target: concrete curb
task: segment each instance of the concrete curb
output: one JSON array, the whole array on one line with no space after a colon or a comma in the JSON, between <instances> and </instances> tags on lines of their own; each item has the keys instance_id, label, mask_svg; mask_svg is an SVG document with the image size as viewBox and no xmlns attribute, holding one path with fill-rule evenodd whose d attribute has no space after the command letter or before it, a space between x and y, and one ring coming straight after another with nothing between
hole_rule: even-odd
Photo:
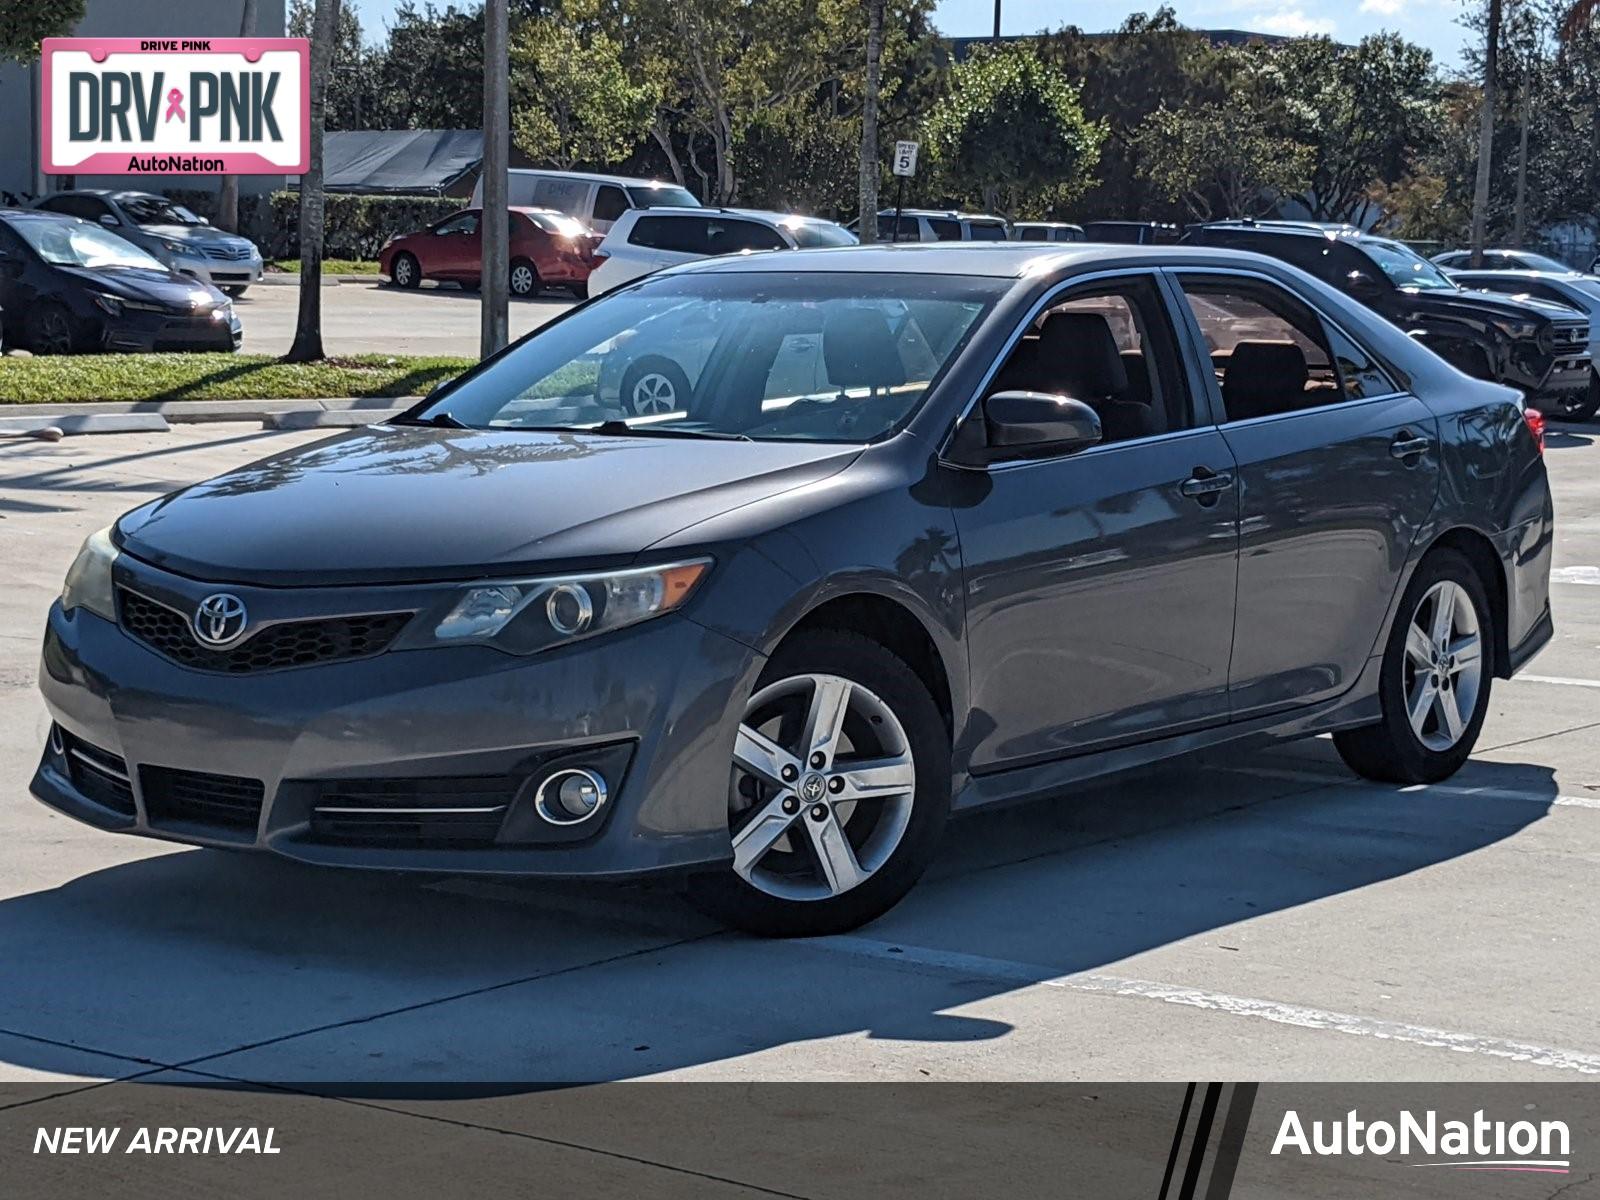
<instances>
[{"instance_id":1,"label":"concrete curb","mask_svg":"<svg viewBox=\"0 0 1600 1200\"><path fill-rule=\"evenodd\" d=\"M239 422L261 422L285 413L362 413L366 419L354 423L367 423L414 405L421 397L361 397L354 398L241 400L233 401L177 401L91 402L52 404L0 404L0 422L19 420L34 422L29 427L52 424L63 426L62 417L153 415L172 423Z\"/></svg>"},{"instance_id":2,"label":"concrete curb","mask_svg":"<svg viewBox=\"0 0 1600 1200\"><path fill-rule=\"evenodd\" d=\"M322 279L322 286L337 286L341 284L368 282L376 284L382 282L382 276L375 274L345 274L335 275L323 274ZM261 279L251 286L299 286L300 276L298 272L272 272L263 275Z\"/></svg>"},{"instance_id":3,"label":"concrete curb","mask_svg":"<svg viewBox=\"0 0 1600 1200\"><path fill-rule=\"evenodd\" d=\"M169 422L160 413L97 413L53 416L45 415L13 416L0 416L0 433L26 433L53 426L59 428L64 435L105 434L137 432L166 432L170 430Z\"/></svg>"},{"instance_id":4,"label":"concrete curb","mask_svg":"<svg viewBox=\"0 0 1600 1200\"><path fill-rule=\"evenodd\" d=\"M262 420L262 429L285 431L324 428L352 428L378 423L398 413L401 409L375 410L302 410L268 414Z\"/></svg>"}]
</instances>

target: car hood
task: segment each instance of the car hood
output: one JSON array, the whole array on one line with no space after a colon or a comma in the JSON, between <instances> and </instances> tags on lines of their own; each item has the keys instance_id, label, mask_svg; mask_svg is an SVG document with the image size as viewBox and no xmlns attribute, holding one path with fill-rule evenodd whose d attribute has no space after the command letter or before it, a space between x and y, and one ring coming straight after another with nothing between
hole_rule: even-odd
<instances>
[{"instance_id":1,"label":"car hood","mask_svg":"<svg viewBox=\"0 0 1600 1200\"><path fill-rule=\"evenodd\" d=\"M138 225L140 232L159 237L198 245L207 244L237 245L243 247L254 246L249 240L209 226L197 226L158 224Z\"/></svg>"},{"instance_id":2,"label":"car hood","mask_svg":"<svg viewBox=\"0 0 1600 1200\"><path fill-rule=\"evenodd\" d=\"M59 266L55 268L93 290L124 298L158 303L180 311L195 307L206 307L222 301L224 297L214 289L192 278L163 269L120 267L93 267ZM198 306L190 302L198 295L205 297L205 302Z\"/></svg>"},{"instance_id":3,"label":"car hood","mask_svg":"<svg viewBox=\"0 0 1600 1200\"><path fill-rule=\"evenodd\" d=\"M1540 319L1556 321L1583 319L1585 314L1567 306L1550 301L1517 298L1509 295L1471 290L1448 291L1441 289L1407 289L1406 295L1425 305L1499 316L1506 319L1523 321Z\"/></svg>"},{"instance_id":4,"label":"car hood","mask_svg":"<svg viewBox=\"0 0 1600 1200\"><path fill-rule=\"evenodd\" d=\"M276 455L164 497L123 516L117 538L125 551L165 569L207 581L289 586L459 579L626 561L664 537L732 509L828 478L858 456L858 446L601 436L590 434L374 426Z\"/></svg>"}]
</instances>

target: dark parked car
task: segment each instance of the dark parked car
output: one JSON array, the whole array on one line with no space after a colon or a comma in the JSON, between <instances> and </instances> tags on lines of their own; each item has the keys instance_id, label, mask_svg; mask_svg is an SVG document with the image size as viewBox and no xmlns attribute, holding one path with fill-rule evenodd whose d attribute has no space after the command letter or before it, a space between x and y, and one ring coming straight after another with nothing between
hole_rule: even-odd
<instances>
[{"instance_id":1,"label":"dark parked car","mask_svg":"<svg viewBox=\"0 0 1600 1200\"><path fill-rule=\"evenodd\" d=\"M1083 222L1084 236L1088 241L1115 244L1151 245L1176 243L1180 239L1181 231L1174 224L1148 221L1099 220Z\"/></svg>"},{"instance_id":2,"label":"dark parked car","mask_svg":"<svg viewBox=\"0 0 1600 1200\"><path fill-rule=\"evenodd\" d=\"M86 351L235 351L242 340L242 327L230 301L212 286L168 269L141 249L113 233L81 219L32 210L0 210L0 303L7 315L6 342L46 355Z\"/></svg>"},{"instance_id":3,"label":"dark parked car","mask_svg":"<svg viewBox=\"0 0 1600 1200\"><path fill-rule=\"evenodd\" d=\"M1562 305L1529 298L1494 295L1461 287L1433 263L1396 241L1364 234L1352 228L1289 222L1231 221L1192 226L1184 238L1189 244L1235 248L1272 255L1305 270L1375 310L1466 373L1518 388L1543 412L1561 414L1585 403L1596 385L1591 368L1588 319L1585 314Z\"/></svg>"},{"instance_id":4,"label":"dark parked car","mask_svg":"<svg viewBox=\"0 0 1600 1200\"><path fill-rule=\"evenodd\" d=\"M850 929L893 906L930 862L949 813L1067 789L1078 780L1242 738L1293 738L1331 731L1345 761L1367 777L1412 783L1444 779L1466 760L1486 715L1492 680L1515 672L1553 635L1547 586L1554 522L1541 444L1514 391L1463 376L1361 305L1271 258L1198 249L1003 244L838 249L719 258L652 276L563 315L390 422L282 453L138 507L87 540L47 621L40 684L53 722L32 791L49 806L106 829L344 866L610 877L679 870L699 903L740 925L770 935ZM680 310L700 312L718 335L680 408L640 417L592 387L605 360L633 356L636 330Z\"/></svg>"},{"instance_id":5,"label":"dark parked car","mask_svg":"<svg viewBox=\"0 0 1600 1200\"><path fill-rule=\"evenodd\" d=\"M576 219L551 209L509 208L510 240L510 293L523 298L549 287L561 287L581 298L587 294L587 280L596 263L592 252L601 240ZM473 289L479 285L482 272L481 209L471 208L459 212L423 230L392 239L380 250L380 269L397 287L416 288L425 278L454 283Z\"/></svg>"}]
</instances>

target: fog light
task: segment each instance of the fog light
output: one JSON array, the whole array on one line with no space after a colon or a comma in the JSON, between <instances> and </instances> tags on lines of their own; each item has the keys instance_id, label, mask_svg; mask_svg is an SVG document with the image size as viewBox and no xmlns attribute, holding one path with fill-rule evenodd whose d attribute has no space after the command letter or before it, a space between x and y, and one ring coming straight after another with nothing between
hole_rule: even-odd
<instances>
[{"instance_id":1,"label":"fog light","mask_svg":"<svg viewBox=\"0 0 1600 1200\"><path fill-rule=\"evenodd\" d=\"M65 747L62 733L59 725L52 723L49 734L48 743L51 753L59 758L65 758Z\"/></svg>"},{"instance_id":2,"label":"fog light","mask_svg":"<svg viewBox=\"0 0 1600 1200\"><path fill-rule=\"evenodd\" d=\"M553 773L540 784L535 794L534 807L543 819L555 825L574 825L589 819L602 809L608 797L607 786L602 776L587 768L566 768Z\"/></svg>"}]
</instances>

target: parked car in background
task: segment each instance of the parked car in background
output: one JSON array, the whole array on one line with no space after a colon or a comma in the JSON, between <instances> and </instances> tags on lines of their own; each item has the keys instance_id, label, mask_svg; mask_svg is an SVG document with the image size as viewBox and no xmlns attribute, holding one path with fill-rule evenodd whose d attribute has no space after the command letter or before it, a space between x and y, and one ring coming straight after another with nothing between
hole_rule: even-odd
<instances>
[{"instance_id":1,"label":"parked car in background","mask_svg":"<svg viewBox=\"0 0 1600 1200\"><path fill-rule=\"evenodd\" d=\"M591 293L597 295L665 267L730 253L854 245L855 236L832 221L800 215L758 210L696 207L691 209L630 210L619 219L594 253L598 262L590 281Z\"/></svg>"},{"instance_id":2,"label":"parked car in background","mask_svg":"<svg viewBox=\"0 0 1600 1200\"><path fill-rule=\"evenodd\" d=\"M1588 317L1590 333L1591 385L1586 393L1570 393L1563 396L1566 406L1558 415L1570 420L1589 420L1600 410L1600 377L1594 364L1600 361L1600 278L1576 272L1461 270L1450 270L1446 273L1458 283L1469 288L1529 299L1558 303L1582 312Z\"/></svg>"},{"instance_id":3,"label":"parked car in background","mask_svg":"<svg viewBox=\"0 0 1600 1200\"><path fill-rule=\"evenodd\" d=\"M574 218L553 210L516 207L509 209L510 241L510 293L516 297L529 297L548 287L561 288L583 298L595 263L594 251L599 239ZM455 283L467 289L480 286L482 270L482 209L469 207L422 230L391 239L379 253L379 271L400 288L417 288L424 279Z\"/></svg>"},{"instance_id":4,"label":"parked car in background","mask_svg":"<svg viewBox=\"0 0 1600 1200\"><path fill-rule=\"evenodd\" d=\"M1176 243L1182 234L1176 225L1158 222L1108 220L1084 222L1083 228L1087 241L1101 243L1148 245Z\"/></svg>"},{"instance_id":5,"label":"parked car in background","mask_svg":"<svg viewBox=\"0 0 1600 1200\"><path fill-rule=\"evenodd\" d=\"M50 808L101 830L350 868L598 879L672 872L709 912L762 935L837 935L885 913L934 861L950 814L1036 797L1067 805L1076 782L1218 746L1332 734L1332 746L1356 774L1402 785L1439 783L1467 762L1491 706L1494 681L1517 673L1551 638L1552 498L1539 440L1513 392L1463 376L1361 305L1278 261L1190 248L1008 246L875 247L727 257L645 279L547 324L388 422L337 434L141 505L87 538L47 619L38 681L49 717L31 793ZM613 354L628 359L643 325L678 309L698 314L711 349L694 394L673 412L628 417L577 385ZM1206 355L1196 325L1226 352Z\"/></svg>"},{"instance_id":6,"label":"parked car in background","mask_svg":"<svg viewBox=\"0 0 1600 1200\"><path fill-rule=\"evenodd\" d=\"M662 207L698 207L701 201L680 185L659 181L608 175L544 170L512 169L508 173L508 203L512 206L554 210L579 220L588 228L602 234L608 232L616 220L629 210ZM482 182L480 178L471 196L472 207L482 207Z\"/></svg>"},{"instance_id":7,"label":"parked car in background","mask_svg":"<svg viewBox=\"0 0 1600 1200\"><path fill-rule=\"evenodd\" d=\"M1483 270L1528 270L1563 274L1575 272L1576 268L1548 256L1523 250L1509 249L1486 249L1483 253ZM1471 268L1471 252L1467 250L1455 250L1434 255L1430 258L1435 264L1451 270Z\"/></svg>"},{"instance_id":8,"label":"parked car in background","mask_svg":"<svg viewBox=\"0 0 1600 1200\"><path fill-rule=\"evenodd\" d=\"M955 210L901 209L897 224L895 208L879 211L877 241L882 242L920 242L1005 241L1008 236L1008 225L1004 218L991 214L963 213ZM846 227L853 233L858 230L858 222L852 222Z\"/></svg>"},{"instance_id":9,"label":"parked car in background","mask_svg":"<svg viewBox=\"0 0 1600 1200\"><path fill-rule=\"evenodd\" d=\"M1515 387L1540 411L1559 415L1588 396L1591 388L1590 323L1583 313L1561 304L1468 290L1448 277L1438 266L1398 242L1345 227L1321 227L1306 222L1220 221L1191 226L1184 239L1188 244L1254 251L1287 261L1372 308L1467 374Z\"/></svg>"},{"instance_id":10,"label":"parked car in background","mask_svg":"<svg viewBox=\"0 0 1600 1200\"><path fill-rule=\"evenodd\" d=\"M1013 222L1010 227L1011 240L1041 242L1081 242L1087 240L1086 232L1082 226L1070 223L1058 222Z\"/></svg>"},{"instance_id":11,"label":"parked car in background","mask_svg":"<svg viewBox=\"0 0 1600 1200\"><path fill-rule=\"evenodd\" d=\"M242 326L230 300L206 282L176 273L139 247L96 223L48 212L0 209L0 307L6 314L5 344L23 347L41 355L91 351L234 351L242 341Z\"/></svg>"},{"instance_id":12,"label":"parked car in background","mask_svg":"<svg viewBox=\"0 0 1600 1200\"><path fill-rule=\"evenodd\" d=\"M237 298L263 275L263 262L258 248L249 239L213 228L206 219L160 195L145 192L79 189L56 193L39 201L34 207L95 222L134 243L173 270L208 282Z\"/></svg>"}]
</instances>

